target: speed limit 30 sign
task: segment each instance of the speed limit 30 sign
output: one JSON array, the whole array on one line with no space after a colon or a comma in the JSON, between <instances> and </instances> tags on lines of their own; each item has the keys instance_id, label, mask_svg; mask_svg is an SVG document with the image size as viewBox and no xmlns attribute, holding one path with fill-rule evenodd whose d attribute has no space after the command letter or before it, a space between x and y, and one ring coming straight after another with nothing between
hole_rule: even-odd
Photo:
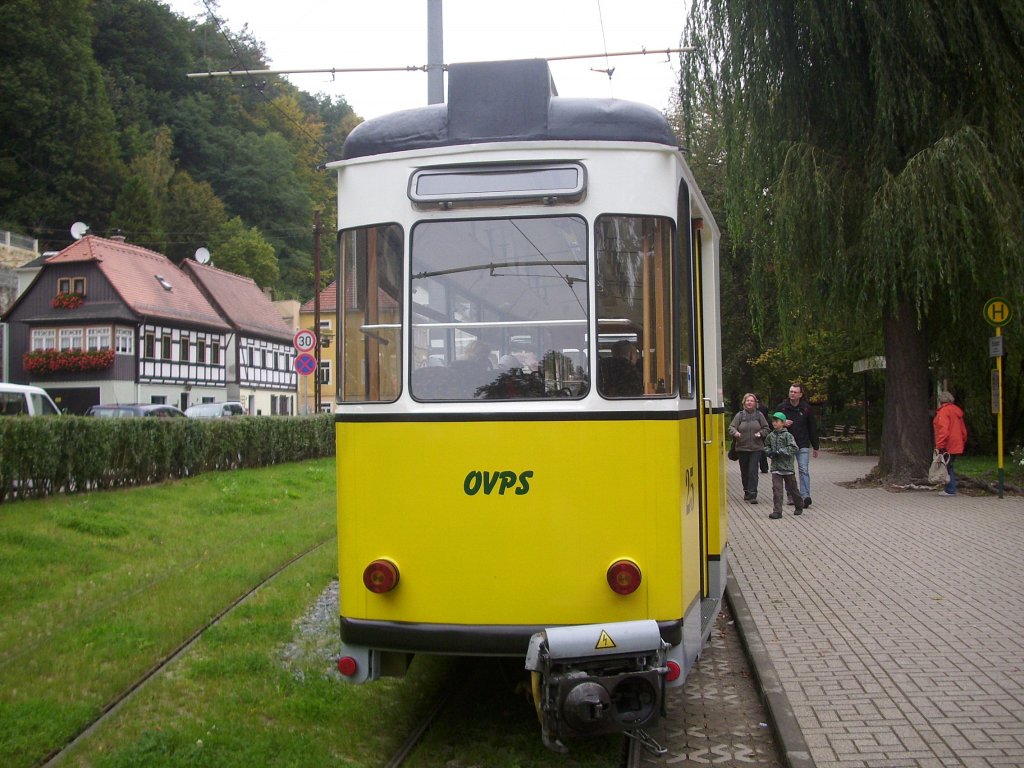
<instances>
[{"instance_id":1,"label":"speed limit 30 sign","mask_svg":"<svg viewBox=\"0 0 1024 768\"><path fill-rule=\"evenodd\" d=\"M295 349L299 352L309 352L316 348L317 336L312 330L304 329L300 329L295 334L293 342Z\"/></svg>"}]
</instances>

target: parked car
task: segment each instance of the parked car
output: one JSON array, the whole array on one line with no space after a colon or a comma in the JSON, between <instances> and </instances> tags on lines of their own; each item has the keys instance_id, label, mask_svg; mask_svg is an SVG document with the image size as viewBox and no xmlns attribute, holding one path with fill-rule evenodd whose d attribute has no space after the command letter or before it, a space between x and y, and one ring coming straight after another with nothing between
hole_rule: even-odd
<instances>
[{"instance_id":1,"label":"parked car","mask_svg":"<svg viewBox=\"0 0 1024 768\"><path fill-rule=\"evenodd\" d=\"M184 413L175 406L163 404L107 404L90 406L85 416L93 416L107 418L146 417L166 418L171 417L184 417Z\"/></svg>"},{"instance_id":2,"label":"parked car","mask_svg":"<svg viewBox=\"0 0 1024 768\"><path fill-rule=\"evenodd\" d=\"M31 416L60 415L60 411L45 390L36 386L0 383L0 416L11 416L26 415Z\"/></svg>"},{"instance_id":3,"label":"parked car","mask_svg":"<svg viewBox=\"0 0 1024 768\"><path fill-rule=\"evenodd\" d=\"M229 402L202 403L193 405L187 408L184 413L186 417L197 418L218 418L244 415L244 410L242 404L236 401L227 401Z\"/></svg>"}]
</instances>

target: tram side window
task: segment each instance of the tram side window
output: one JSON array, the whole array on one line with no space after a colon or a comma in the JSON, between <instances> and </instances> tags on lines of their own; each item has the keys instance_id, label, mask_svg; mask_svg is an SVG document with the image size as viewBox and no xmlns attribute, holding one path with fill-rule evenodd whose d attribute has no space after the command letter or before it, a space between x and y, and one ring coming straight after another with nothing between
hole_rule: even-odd
<instances>
[{"instance_id":1,"label":"tram side window","mask_svg":"<svg viewBox=\"0 0 1024 768\"><path fill-rule=\"evenodd\" d=\"M677 277L674 270L672 221L664 217L601 216L596 223L598 358L598 392L608 398L653 397L674 396L678 387L673 360L677 344L674 308Z\"/></svg>"},{"instance_id":2,"label":"tram side window","mask_svg":"<svg viewBox=\"0 0 1024 768\"><path fill-rule=\"evenodd\" d=\"M587 354L588 288L586 225L578 215L419 222L411 232L411 361L410 388L413 398L421 401L502 400L584 397L589 390L589 363Z\"/></svg>"},{"instance_id":3,"label":"tram side window","mask_svg":"<svg viewBox=\"0 0 1024 768\"><path fill-rule=\"evenodd\" d=\"M347 402L390 402L398 399L401 383L402 293L404 281L402 273L403 233L397 224L387 224L347 230L341 233L340 276L338 306L340 334L341 375L337 376L340 400Z\"/></svg>"}]
</instances>

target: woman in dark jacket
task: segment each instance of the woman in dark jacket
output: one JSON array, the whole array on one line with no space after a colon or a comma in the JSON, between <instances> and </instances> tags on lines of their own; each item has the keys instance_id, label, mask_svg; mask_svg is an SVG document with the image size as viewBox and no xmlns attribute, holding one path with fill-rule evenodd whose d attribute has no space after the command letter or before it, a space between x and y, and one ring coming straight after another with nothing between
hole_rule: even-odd
<instances>
[{"instance_id":1,"label":"woman in dark jacket","mask_svg":"<svg viewBox=\"0 0 1024 768\"><path fill-rule=\"evenodd\" d=\"M738 454L745 501L756 504L760 461L764 440L770 430L764 416L757 408L757 399L754 394L748 393L743 396L743 409L734 416L729 428L729 434L735 439L735 448Z\"/></svg>"}]
</instances>

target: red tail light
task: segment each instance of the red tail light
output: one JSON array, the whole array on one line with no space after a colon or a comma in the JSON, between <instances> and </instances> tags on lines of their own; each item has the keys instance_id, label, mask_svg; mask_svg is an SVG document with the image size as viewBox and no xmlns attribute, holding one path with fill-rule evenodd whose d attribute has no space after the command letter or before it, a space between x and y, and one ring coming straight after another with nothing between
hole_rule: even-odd
<instances>
[{"instance_id":1,"label":"red tail light","mask_svg":"<svg viewBox=\"0 0 1024 768\"><path fill-rule=\"evenodd\" d=\"M385 593L394 589L399 581L399 572L397 566L391 561L384 559L373 560L363 571L363 583L369 591L376 593Z\"/></svg>"},{"instance_id":2,"label":"red tail light","mask_svg":"<svg viewBox=\"0 0 1024 768\"><path fill-rule=\"evenodd\" d=\"M619 594L627 595L636 591L641 583L642 577L641 572L637 564L630 560L623 559L617 561L610 566L607 572L607 581L612 590Z\"/></svg>"},{"instance_id":3,"label":"red tail light","mask_svg":"<svg viewBox=\"0 0 1024 768\"><path fill-rule=\"evenodd\" d=\"M667 682L672 682L678 679L681 673L681 668L677 662L671 660L667 662L668 671L665 677Z\"/></svg>"},{"instance_id":4,"label":"red tail light","mask_svg":"<svg viewBox=\"0 0 1024 768\"><path fill-rule=\"evenodd\" d=\"M339 673L346 677L351 677L355 675L358 669L358 664L354 658L345 656L338 659L337 666Z\"/></svg>"}]
</instances>

